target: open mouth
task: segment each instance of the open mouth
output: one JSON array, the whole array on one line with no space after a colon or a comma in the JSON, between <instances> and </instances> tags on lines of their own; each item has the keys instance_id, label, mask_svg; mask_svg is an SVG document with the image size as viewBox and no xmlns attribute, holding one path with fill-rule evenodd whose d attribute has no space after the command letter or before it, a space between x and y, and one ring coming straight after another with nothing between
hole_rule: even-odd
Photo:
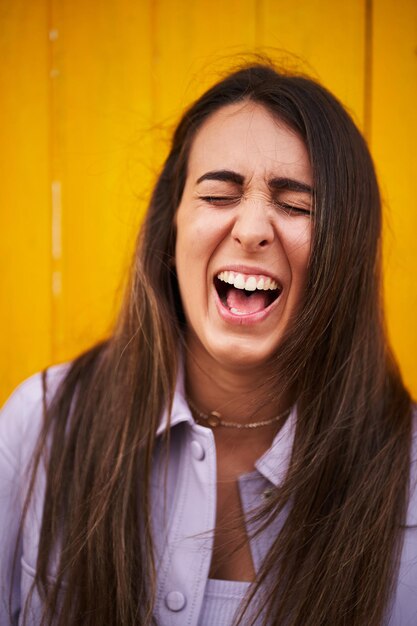
<instances>
[{"instance_id":1,"label":"open mouth","mask_svg":"<svg viewBox=\"0 0 417 626\"><path fill-rule=\"evenodd\" d=\"M267 276L259 275L247 275L230 271L222 271L214 279L214 285L220 300L224 307L228 309L232 314L239 315L251 315L257 313L266 309L278 298L282 291L281 286L273 279Z\"/></svg>"}]
</instances>

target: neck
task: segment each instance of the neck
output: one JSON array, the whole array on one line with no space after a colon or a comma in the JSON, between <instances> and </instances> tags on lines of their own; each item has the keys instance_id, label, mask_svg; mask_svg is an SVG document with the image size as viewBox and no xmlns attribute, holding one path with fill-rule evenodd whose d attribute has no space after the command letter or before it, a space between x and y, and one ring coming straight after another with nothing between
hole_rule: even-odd
<instances>
[{"instance_id":1,"label":"neck","mask_svg":"<svg viewBox=\"0 0 417 626\"><path fill-rule=\"evenodd\" d=\"M202 412L207 414L213 411L220 413L223 420L236 423L247 424L272 419L290 407L290 400L288 394L280 397L278 389L274 388L273 393L265 383L267 379L267 368L258 365L254 367L231 367L217 361L197 346L188 346L185 359L186 389L187 394L197 408ZM258 429L255 436L261 437L276 432L278 423L276 422ZM255 435L253 430L251 436Z\"/></svg>"}]
</instances>

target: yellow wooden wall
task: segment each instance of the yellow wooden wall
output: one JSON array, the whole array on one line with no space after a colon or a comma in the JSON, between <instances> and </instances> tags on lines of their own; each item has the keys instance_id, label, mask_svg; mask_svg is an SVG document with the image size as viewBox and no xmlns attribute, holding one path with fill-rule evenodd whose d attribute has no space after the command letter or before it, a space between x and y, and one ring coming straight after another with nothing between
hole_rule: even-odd
<instances>
[{"instance_id":1,"label":"yellow wooden wall","mask_svg":"<svg viewBox=\"0 0 417 626\"><path fill-rule=\"evenodd\" d=\"M417 2L409 0L233 0L0 0L0 305L1 351L0 400L4 399L19 381L46 365L67 360L107 333L117 310L126 269L151 185L165 152L167 137L181 110L241 54L265 51L278 61L315 75L344 102L369 140L376 161L386 208L385 280L389 333L408 385L417 396L417 325L415 321L417 308L417 197L415 186L417 172Z\"/></svg>"}]
</instances>

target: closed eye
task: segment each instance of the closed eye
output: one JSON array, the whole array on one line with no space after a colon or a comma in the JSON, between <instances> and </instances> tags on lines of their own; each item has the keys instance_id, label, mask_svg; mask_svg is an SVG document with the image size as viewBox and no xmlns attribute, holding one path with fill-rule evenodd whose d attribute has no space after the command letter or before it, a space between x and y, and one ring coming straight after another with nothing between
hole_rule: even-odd
<instances>
[{"instance_id":1,"label":"closed eye","mask_svg":"<svg viewBox=\"0 0 417 626\"><path fill-rule=\"evenodd\" d=\"M217 206L225 206L237 203L239 200L239 196L230 196L206 195L204 196L199 196L201 200L202 200L212 205Z\"/></svg>"},{"instance_id":2,"label":"closed eye","mask_svg":"<svg viewBox=\"0 0 417 626\"><path fill-rule=\"evenodd\" d=\"M311 216L312 212L313 211L309 208L305 208L298 206L281 202L275 202L276 205L290 215L300 215Z\"/></svg>"}]
</instances>

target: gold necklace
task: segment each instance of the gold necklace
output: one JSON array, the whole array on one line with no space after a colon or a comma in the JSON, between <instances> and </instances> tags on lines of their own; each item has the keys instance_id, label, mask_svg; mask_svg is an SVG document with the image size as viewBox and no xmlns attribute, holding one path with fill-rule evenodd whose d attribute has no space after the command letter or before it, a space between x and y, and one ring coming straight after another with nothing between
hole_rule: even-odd
<instances>
[{"instance_id":1,"label":"gold necklace","mask_svg":"<svg viewBox=\"0 0 417 626\"><path fill-rule=\"evenodd\" d=\"M216 411L211 411L210 413L206 414L199 410L187 396L187 401L193 413L197 416L198 420L202 420L213 428L220 426L228 428L245 429L254 429L272 424L277 421L286 416L290 413L290 409L286 409L285 411L274 417L269 419L250 423L243 423L226 421L221 418L221 414Z\"/></svg>"}]
</instances>

